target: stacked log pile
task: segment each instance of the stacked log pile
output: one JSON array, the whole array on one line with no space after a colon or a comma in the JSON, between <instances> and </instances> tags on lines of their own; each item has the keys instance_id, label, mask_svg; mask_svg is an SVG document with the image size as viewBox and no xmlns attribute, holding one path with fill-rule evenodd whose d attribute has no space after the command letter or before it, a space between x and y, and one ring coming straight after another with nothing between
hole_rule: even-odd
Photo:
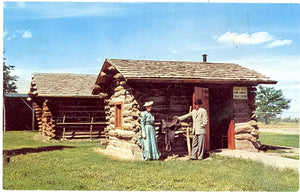
<instances>
[{"instance_id":1,"label":"stacked log pile","mask_svg":"<svg viewBox=\"0 0 300 192\"><path fill-rule=\"evenodd\" d=\"M42 123L40 127L39 125L40 130L39 128L40 133L44 136L48 136L52 138L56 137L55 136L55 132L54 128L55 126L54 121L52 117L52 114L47 105L47 100L45 100L42 107L43 111L42 115L42 119L41 121Z\"/></svg>"},{"instance_id":2,"label":"stacked log pile","mask_svg":"<svg viewBox=\"0 0 300 192\"><path fill-rule=\"evenodd\" d=\"M36 98L38 94L37 88L34 78L32 78L31 82L30 91L28 92L28 96L27 100L30 101L34 101Z\"/></svg>"},{"instance_id":3,"label":"stacked log pile","mask_svg":"<svg viewBox=\"0 0 300 192\"><path fill-rule=\"evenodd\" d=\"M55 136L55 132L54 128L55 126L54 121L52 117L52 114L47 105L47 100L45 100L42 105L42 107L41 107L36 103L34 101L34 106L36 119L38 124L40 134L47 137L54 138Z\"/></svg>"},{"instance_id":4,"label":"stacked log pile","mask_svg":"<svg viewBox=\"0 0 300 192\"><path fill-rule=\"evenodd\" d=\"M256 93L255 95L256 88L255 87L252 87L248 88L248 100L242 101L235 101L234 109L235 115L237 118L235 120L235 147L236 149L253 151L257 151L260 146L260 142L258 141L259 137L259 134L255 112L255 105L254 105ZM244 117L242 118L239 117Z\"/></svg>"},{"instance_id":5,"label":"stacked log pile","mask_svg":"<svg viewBox=\"0 0 300 192\"><path fill-rule=\"evenodd\" d=\"M257 124L257 122L253 120L250 121L246 123L236 123L235 126L235 143L236 149L253 151L257 151L257 149L259 146L258 137L259 139L259 134Z\"/></svg>"},{"instance_id":6,"label":"stacked log pile","mask_svg":"<svg viewBox=\"0 0 300 192\"><path fill-rule=\"evenodd\" d=\"M30 93L29 91L27 100L30 101L32 101L34 106L35 114L39 129L40 134L47 137L54 138L55 136L55 132L54 128L55 126L54 121L52 117L52 114L47 105L47 100L44 100L41 105L37 103L41 103L40 99L37 98L38 93L37 91L37 87L35 82L33 78L31 82Z\"/></svg>"}]
</instances>

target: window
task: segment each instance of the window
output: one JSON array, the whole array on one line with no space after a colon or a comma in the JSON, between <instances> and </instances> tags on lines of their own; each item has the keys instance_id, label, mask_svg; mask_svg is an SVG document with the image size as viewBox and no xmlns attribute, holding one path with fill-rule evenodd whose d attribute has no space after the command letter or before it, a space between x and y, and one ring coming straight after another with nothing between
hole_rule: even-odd
<instances>
[{"instance_id":1,"label":"window","mask_svg":"<svg viewBox=\"0 0 300 192\"><path fill-rule=\"evenodd\" d=\"M115 104L115 123L114 121L115 128L122 128L123 121L122 108L122 102L118 102L116 103Z\"/></svg>"}]
</instances>

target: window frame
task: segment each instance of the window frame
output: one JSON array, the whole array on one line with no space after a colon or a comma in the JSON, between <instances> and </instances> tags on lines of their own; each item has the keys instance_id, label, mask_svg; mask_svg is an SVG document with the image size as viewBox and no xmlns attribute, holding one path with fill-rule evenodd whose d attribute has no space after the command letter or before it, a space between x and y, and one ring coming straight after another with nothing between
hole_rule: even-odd
<instances>
[{"instance_id":1,"label":"window frame","mask_svg":"<svg viewBox=\"0 0 300 192\"><path fill-rule=\"evenodd\" d=\"M115 108L114 117L114 127L115 129L120 128L124 127L123 126L123 102L119 101L121 102L118 102L114 103L114 110Z\"/></svg>"}]
</instances>

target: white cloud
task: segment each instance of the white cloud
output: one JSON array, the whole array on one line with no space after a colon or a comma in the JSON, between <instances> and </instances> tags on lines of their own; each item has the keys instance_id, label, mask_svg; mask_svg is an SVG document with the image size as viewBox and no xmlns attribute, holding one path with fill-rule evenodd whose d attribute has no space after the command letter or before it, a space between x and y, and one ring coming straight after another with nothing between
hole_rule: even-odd
<instances>
[{"instance_id":1,"label":"white cloud","mask_svg":"<svg viewBox=\"0 0 300 192\"><path fill-rule=\"evenodd\" d=\"M17 4L17 8L23 9L24 7L25 9L25 2L23 1L18 1Z\"/></svg>"},{"instance_id":2,"label":"white cloud","mask_svg":"<svg viewBox=\"0 0 300 192\"><path fill-rule=\"evenodd\" d=\"M252 58L246 58L234 61L237 63L241 65L257 71L279 82L296 82L300 83L299 75L300 69L300 56L283 55L281 56L263 56Z\"/></svg>"},{"instance_id":3,"label":"white cloud","mask_svg":"<svg viewBox=\"0 0 300 192\"><path fill-rule=\"evenodd\" d=\"M245 44L259 44L273 40L273 36L268 33L269 32L264 32L264 31L251 34L247 33L243 33L239 34L240 33L234 33L229 31L224 34L218 37L214 37L218 42L232 44L238 44L236 45Z\"/></svg>"},{"instance_id":4,"label":"white cloud","mask_svg":"<svg viewBox=\"0 0 300 192\"><path fill-rule=\"evenodd\" d=\"M300 90L300 82L294 82L290 84L286 87L291 90L298 91Z\"/></svg>"},{"instance_id":5,"label":"white cloud","mask_svg":"<svg viewBox=\"0 0 300 192\"><path fill-rule=\"evenodd\" d=\"M170 52L173 54L178 54L179 53L177 49L173 48L169 48Z\"/></svg>"},{"instance_id":6,"label":"white cloud","mask_svg":"<svg viewBox=\"0 0 300 192\"><path fill-rule=\"evenodd\" d=\"M281 46L290 45L292 42L292 40L278 40L274 41L270 43L265 47L269 48L277 47Z\"/></svg>"},{"instance_id":7,"label":"white cloud","mask_svg":"<svg viewBox=\"0 0 300 192\"><path fill-rule=\"evenodd\" d=\"M17 37L28 38L32 38L32 33L28 30L20 29L18 29L12 32L8 32L6 30L3 34L3 38L8 41L9 41Z\"/></svg>"},{"instance_id":8,"label":"white cloud","mask_svg":"<svg viewBox=\"0 0 300 192\"><path fill-rule=\"evenodd\" d=\"M4 31L3 34L3 38L5 38L8 34L9 33Z\"/></svg>"},{"instance_id":9,"label":"white cloud","mask_svg":"<svg viewBox=\"0 0 300 192\"><path fill-rule=\"evenodd\" d=\"M32 38L32 33L29 31L24 31L23 35L21 36L24 38Z\"/></svg>"},{"instance_id":10,"label":"white cloud","mask_svg":"<svg viewBox=\"0 0 300 192\"><path fill-rule=\"evenodd\" d=\"M234 61L243 66L254 70L269 77L274 80L278 81L278 83L269 85L263 83L263 86L270 86L276 89L281 89L285 97L292 100L291 107L287 112L300 112L300 81L299 77L300 67L300 56L283 55L279 56L263 56L252 58L254 57L245 58Z\"/></svg>"}]
</instances>

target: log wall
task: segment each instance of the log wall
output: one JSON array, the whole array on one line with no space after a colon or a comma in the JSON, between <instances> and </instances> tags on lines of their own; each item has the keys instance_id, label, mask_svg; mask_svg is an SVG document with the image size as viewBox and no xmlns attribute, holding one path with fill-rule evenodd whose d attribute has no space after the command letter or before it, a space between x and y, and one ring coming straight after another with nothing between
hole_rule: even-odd
<instances>
[{"instance_id":1,"label":"log wall","mask_svg":"<svg viewBox=\"0 0 300 192\"><path fill-rule=\"evenodd\" d=\"M234 100L233 103L233 109L235 124L235 147L236 149L253 151L257 151L260 146L260 142L258 141L259 137L256 115L255 114L255 100L256 92L255 94L256 88L254 87L248 87L248 99L246 100Z\"/></svg>"},{"instance_id":2,"label":"log wall","mask_svg":"<svg viewBox=\"0 0 300 192\"><path fill-rule=\"evenodd\" d=\"M157 132L159 149L165 155L169 155L173 152L178 154L187 153L186 144L184 137L178 135L175 140L176 145L173 146L172 151L164 153L165 149L164 140L164 133L162 133L159 122L163 119L167 120L171 120L173 116L179 116L188 113L192 102L192 93L193 87L185 86L177 87L180 85L154 84L144 84L141 86L135 83L129 85L124 83L121 87L117 82L116 86L111 88L112 93L109 98L105 99L106 107L105 106L106 117L110 124L106 127L107 136L109 139L109 144L108 148L119 148L123 149L129 153L133 153L134 158L140 155L140 151L135 144L139 135L140 125L140 113L145 110L143 104L147 101L154 101L152 112L158 123L156 127ZM123 125L121 128L115 129L114 123L115 119L115 103L119 103L122 102L123 114ZM177 92L181 90L181 94ZM124 135L128 135L125 138Z\"/></svg>"},{"instance_id":3,"label":"log wall","mask_svg":"<svg viewBox=\"0 0 300 192\"><path fill-rule=\"evenodd\" d=\"M139 136L140 124L140 113L145 110L143 104L147 101L153 101L152 113L155 117L157 124L156 128L157 132L157 139L160 150L163 154L165 149L164 140L164 133L161 132L160 123L162 119L168 120L172 120L173 116L179 116L188 113L191 105L192 105L192 97L194 86L186 84L178 84L156 83L147 82L143 83L127 82L120 73L118 73L111 65L110 69L103 70L100 75L105 76L107 79L111 79L106 84L98 85L97 90L100 98L104 98L106 119L109 123L105 130L108 141L107 144L107 148L123 154L125 156L130 156L133 158L140 158L141 152L137 145L135 144ZM175 139L176 146L173 147L172 151L176 153L187 153L186 144L183 136L177 135ZM123 120L122 127L115 129L115 103L122 103Z\"/></svg>"},{"instance_id":4,"label":"log wall","mask_svg":"<svg viewBox=\"0 0 300 192\"><path fill-rule=\"evenodd\" d=\"M47 137L58 139L92 139L104 137L104 128L106 125L106 121L104 107L104 101L98 98L89 98L67 97L44 97L38 96L37 86L33 78L31 82L31 87L28 96L27 100L33 102L35 113L36 121L38 125L40 134Z\"/></svg>"}]
</instances>

